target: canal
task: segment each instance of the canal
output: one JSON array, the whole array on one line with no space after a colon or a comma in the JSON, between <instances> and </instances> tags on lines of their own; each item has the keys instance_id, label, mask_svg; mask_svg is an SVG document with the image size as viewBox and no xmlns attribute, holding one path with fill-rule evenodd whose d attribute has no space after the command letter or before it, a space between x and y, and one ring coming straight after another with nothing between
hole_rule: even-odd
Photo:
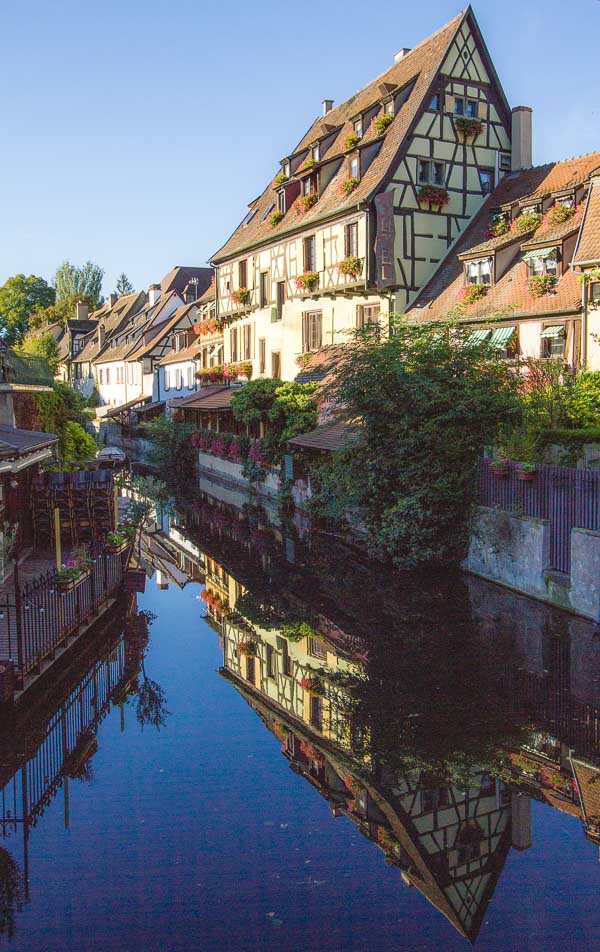
<instances>
[{"instance_id":1,"label":"canal","mask_svg":"<svg viewBox=\"0 0 600 952\"><path fill-rule=\"evenodd\" d=\"M600 641L592 625L483 582L452 575L412 580L369 565L331 538L310 535L302 525L282 524L260 507L235 505L222 493L195 496L159 518L156 532L145 538L146 590L123 597L107 620L0 729L0 947L25 952L145 952L185 950L460 950L584 950L600 943Z\"/></svg>"}]
</instances>

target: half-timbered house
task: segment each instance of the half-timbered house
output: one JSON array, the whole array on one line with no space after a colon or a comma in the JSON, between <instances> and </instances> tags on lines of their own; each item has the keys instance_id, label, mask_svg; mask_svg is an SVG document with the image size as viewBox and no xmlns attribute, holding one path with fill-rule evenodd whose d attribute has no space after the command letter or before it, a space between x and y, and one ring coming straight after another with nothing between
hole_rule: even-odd
<instances>
[{"instance_id":1,"label":"half-timbered house","mask_svg":"<svg viewBox=\"0 0 600 952\"><path fill-rule=\"evenodd\" d=\"M253 360L254 374L294 378L299 355L343 342L346 331L362 324L383 321L390 312L404 312L502 176L511 169L511 127L517 139L513 164L530 165L530 110L519 108L512 115L471 8L411 50L401 49L391 67L336 108L324 99L323 115L315 120L258 199L252 202L241 224L213 257L216 268L217 314L230 325L225 334L225 361Z\"/></svg>"}]
</instances>

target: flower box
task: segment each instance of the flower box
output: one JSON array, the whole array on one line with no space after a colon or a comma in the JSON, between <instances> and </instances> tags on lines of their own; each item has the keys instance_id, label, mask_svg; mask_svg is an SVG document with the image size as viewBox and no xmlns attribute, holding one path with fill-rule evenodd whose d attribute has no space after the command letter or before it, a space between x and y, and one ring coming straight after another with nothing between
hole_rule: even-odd
<instances>
[{"instance_id":1,"label":"flower box","mask_svg":"<svg viewBox=\"0 0 600 952\"><path fill-rule=\"evenodd\" d=\"M526 464L520 466L517 471L517 477L520 481L527 482L532 482L535 480L537 473L537 469L531 464Z\"/></svg>"},{"instance_id":2,"label":"flower box","mask_svg":"<svg viewBox=\"0 0 600 952\"><path fill-rule=\"evenodd\" d=\"M267 220L270 226L274 228L281 222L284 217L284 213L278 210L273 212L269 215Z\"/></svg>"},{"instance_id":3,"label":"flower box","mask_svg":"<svg viewBox=\"0 0 600 952\"><path fill-rule=\"evenodd\" d=\"M245 288L242 288L231 291L231 297L232 303L236 306L247 306L250 302L250 290Z\"/></svg>"},{"instance_id":4,"label":"flower box","mask_svg":"<svg viewBox=\"0 0 600 952\"><path fill-rule=\"evenodd\" d=\"M509 474L510 470L507 461L495 461L491 463L490 468L492 472L497 478L502 479L506 478Z\"/></svg>"},{"instance_id":5,"label":"flower box","mask_svg":"<svg viewBox=\"0 0 600 952\"><path fill-rule=\"evenodd\" d=\"M108 552L115 555L124 552L130 543L128 539L125 539L121 542L107 542L105 547Z\"/></svg>"},{"instance_id":6,"label":"flower box","mask_svg":"<svg viewBox=\"0 0 600 952\"><path fill-rule=\"evenodd\" d=\"M539 298L551 292L555 289L557 282L556 276L548 273L538 275L534 275L528 279L528 289L532 296L536 298Z\"/></svg>"},{"instance_id":7,"label":"flower box","mask_svg":"<svg viewBox=\"0 0 600 952\"><path fill-rule=\"evenodd\" d=\"M299 196L294 202L292 207L296 214L296 215L301 216L303 215L318 202L319 195L315 192Z\"/></svg>"},{"instance_id":8,"label":"flower box","mask_svg":"<svg viewBox=\"0 0 600 952\"><path fill-rule=\"evenodd\" d=\"M356 134L353 133L346 136L344 146L344 150L348 152L354 150L357 146L361 138Z\"/></svg>"},{"instance_id":9,"label":"flower box","mask_svg":"<svg viewBox=\"0 0 600 952\"><path fill-rule=\"evenodd\" d=\"M83 572L77 577L65 578L57 578L56 583L56 587L59 593L64 594L73 591L89 577L90 573L89 571Z\"/></svg>"},{"instance_id":10,"label":"flower box","mask_svg":"<svg viewBox=\"0 0 600 952\"><path fill-rule=\"evenodd\" d=\"M436 205L439 211L450 202L450 198L446 189L440 186L424 185L418 190L417 197L420 204L428 204L431 210Z\"/></svg>"},{"instance_id":11,"label":"flower box","mask_svg":"<svg viewBox=\"0 0 600 952\"><path fill-rule=\"evenodd\" d=\"M341 195L348 196L352 194L358 187L359 183L359 179L353 176L351 176L341 181L338 187L338 190Z\"/></svg>"},{"instance_id":12,"label":"flower box","mask_svg":"<svg viewBox=\"0 0 600 952\"><path fill-rule=\"evenodd\" d=\"M464 140L471 138L475 139L481 134L483 127L482 121L474 117L457 117L455 121L457 132L462 135Z\"/></svg>"},{"instance_id":13,"label":"flower box","mask_svg":"<svg viewBox=\"0 0 600 952\"><path fill-rule=\"evenodd\" d=\"M337 269L340 274L348 278L355 280L358 278L362 270L363 263L361 258L350 256L348 256L337 264Z\"/></svg>"},{"instance_id":14,"label":"flower box","mask_svg":"<svg viewBox=\"0 0 600 952\"><path fill-rule=\"evenodd\" d=\"M384 135L394 118L390 113L381 113L372 120L373 129L376 135Z\"/></svg>"},{"instance_id":15,"label":"flower box","mask_svg":"<svg viewBox=\"0 0 600 952\"><path fill-rule=\"evenodd\" d=\"M297 290L311 292L317 289L319 285L319 274L316 272L306 272L296 277L295 282Z\"/></svg>"}]
</instances>

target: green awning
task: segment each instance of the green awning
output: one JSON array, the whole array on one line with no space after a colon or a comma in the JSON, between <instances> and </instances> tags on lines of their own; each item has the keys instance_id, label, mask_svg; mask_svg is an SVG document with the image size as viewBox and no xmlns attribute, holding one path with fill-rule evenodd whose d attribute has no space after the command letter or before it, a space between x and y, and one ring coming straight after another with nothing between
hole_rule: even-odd
<instances>
[{"instance_id":1,"label":"green awning","mask_svg":"<svg viewBox=\"0 0 600 952\"><path fill-rule=\"evenodd\" d=\"M565 329L563 325L555 325L553 326L549 326L544 329L541 334L541 338L550 338L555 339L564 336L565 332Z\"/></svg>"},{"instance_id":2,"label":"green awning","mask_svg":"<svg viewBox=\"0 0 600 952\"><path fill-rule=\"evenodd\" d=\"M472 332L467 339L467 343L472 344L478 344L486 341L491 333L491 328L482 328Z\"/></svg>"},{"instance_id":3,"label":"green awning","mask_svg":"<svg viewBox=\"0 0 600 952\"><path fill-rule=\"evenodd\" d=\"M516 329L515 325L514 326L504 327L496 328L493 332L489 344L500 349L505 348L514 334Z\"/></svg>"},{"instance_id":4,"label":"green awning","mask_svg":"<svg viewBox=\"0 0 600 952\"><path fill-rule=\"evenodd\" d=\"M551 258L555 258L557 254L557 248L555 247L547 247L526 252L523 257L525 261L537 258L546 259Z\"/></svg>"}]
</instances>

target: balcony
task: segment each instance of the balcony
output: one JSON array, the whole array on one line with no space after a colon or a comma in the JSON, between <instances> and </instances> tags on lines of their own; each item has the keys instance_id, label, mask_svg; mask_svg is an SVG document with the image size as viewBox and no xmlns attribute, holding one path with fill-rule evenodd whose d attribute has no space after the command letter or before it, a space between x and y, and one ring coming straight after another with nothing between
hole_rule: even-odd
<instances>
[{"instance_id":1,"label":"balcony","mask_svg":"<svg viewBox=\"0 0 600 952\"><path fill-rule=\"evenodd\" d=\"M53 380L53 375L48 363L45 358L18 354L9 349L0 352L0 391L23 390L50 390Z\"/></svg>"}]
</instances>

